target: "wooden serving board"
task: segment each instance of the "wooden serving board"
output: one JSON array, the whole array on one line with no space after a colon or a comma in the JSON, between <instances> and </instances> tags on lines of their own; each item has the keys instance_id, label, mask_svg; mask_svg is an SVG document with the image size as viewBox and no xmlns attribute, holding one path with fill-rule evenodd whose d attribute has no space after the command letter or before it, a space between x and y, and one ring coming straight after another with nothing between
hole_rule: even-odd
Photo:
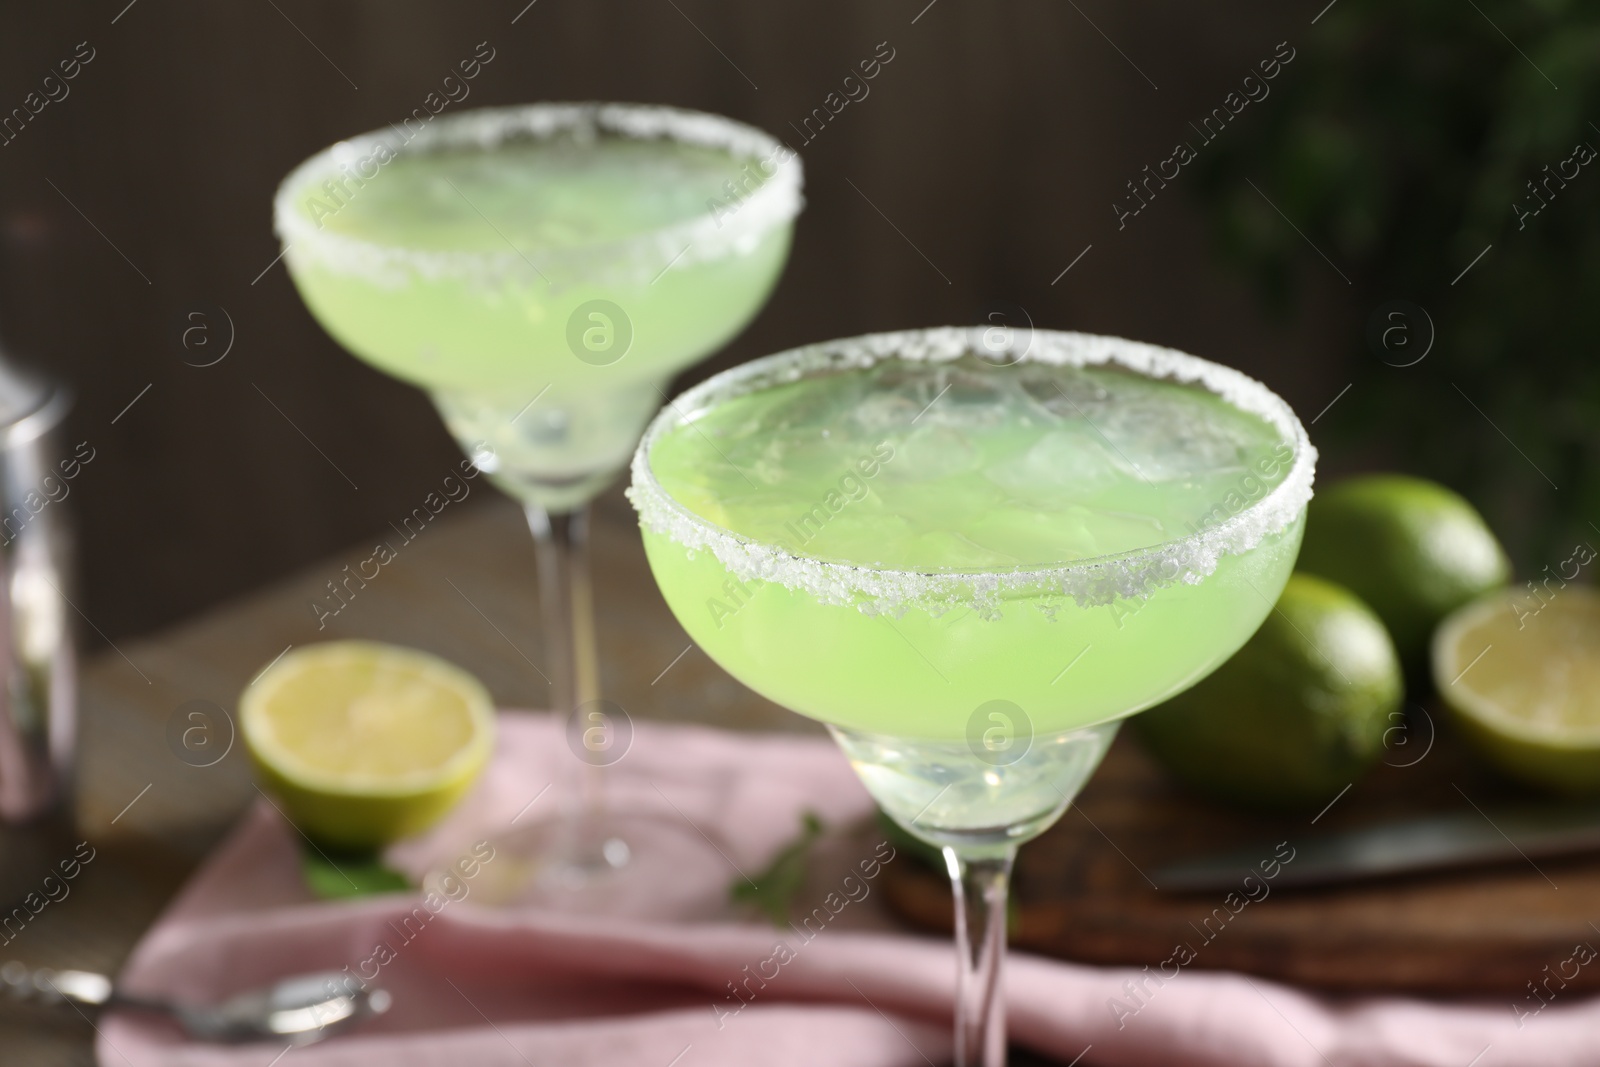
<instances>
[{"instance_id":1,"label":"wooden serving board","mask_svg":"<svg viewBox=\"0 0 1600 1067\"><path fill-rule=\"evenodd\" d=\"M1022 849L1014 877L1013 946L1075 961L1157 968L1182 945L1194 954L1187 967L1231 969L1328 989L1486 995L1536 1009L1529 988L1559 971L1571 976L1566 991L1600 989L1600 959L1585 967L1569 962L1580 943L1600 950L1600 871L1600 855L1532 861L1319 888L1249 887L1258 900L1229 907L1226 890L1182 892L1158 888L1159 869L1169 863L1260 844L1261 860L1271 860L1276 842L1292 847L1324 831L1354 828L1385 820L1529 802L1534 797L1494 777L1464 751L1435 707L1416 717L1413 743L1389 753L1381 764L1312 823L1315 813L1285 817L1252 815L1202 801L1165 777L1127 732L1118 738L1097 774L1056 826ZM943 875L915 861L885 867L886 900L906 919L932 930L951 929L951 897ZM1420 760L1429 724L1437 724L1434 744Z\"/></svg>"}]
</instances>

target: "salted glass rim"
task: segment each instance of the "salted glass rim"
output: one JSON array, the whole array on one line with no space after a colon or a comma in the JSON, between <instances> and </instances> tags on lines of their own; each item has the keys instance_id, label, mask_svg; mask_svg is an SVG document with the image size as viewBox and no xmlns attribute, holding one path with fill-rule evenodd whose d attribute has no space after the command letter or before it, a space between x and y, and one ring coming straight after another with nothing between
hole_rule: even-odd
<instances>
[{"instance_id":1,"label":"salted glass rim","mask_svg":"<svg viewBox=\"0 0 1600 1067\"><path fill-rule=\"evenodd\" d=\"M711 260L749 250L772 229L793 220L803 206L803 167L795 150L758 128L721 115L661 105L589 101L537 103L468 109L434 118L415 132L394 124L337 141L302 161L281 180L274 197L274 229L286 253L297 250L342 273L388 280L398 269L431 278L452 277L496 281L530 274L557 274L556 281L625 269L655 273L681 262ZM423 249L336 233L308 216L300 204L308 188L336 178L371 180L381 174L384 159L369 177L349 169L387 150L394 157L460 147L491 149L514 138L538 139L565 132L616 136L642 141L662 139L719 150L754 167L760 183L740 196L730 189L728 203L721 210L708 201L707 210L669 224L615 240L528 253L510 244L503 250L466 252Z\"/></svg>"},{"instance_id":2,"label":"salted glass rim","mask_svg":"<svg viewBox=\"0 0 1600 1067\"><path fill-rule=\"evenodd\" d=\"M908 605L940 610L966 605L992 615L1006 595L1026 590L1058 592L1084 606L1109 603L1121 597L1141 597L1178 581L1196 583L1213 573L1222 556L1246 553L1296 521L1311 497L1317 451L1291 407L1263 384L1236 370L1173 349L1112 337L1064 331L1008 331L1000 344L988 327L942 327L873 334L806 345L752 361L715 375L672 400L650 423L635 453L627 492L644 528L665 535L692 552L709 551L741 582L756 579L804 590L826 603L852 603L866 610L898 612ZM648 461L653 446L667 433L728 400L816 374L864 369L886 360L948 362L970 354L993 364L1031 362L1060 366L1118 366L1145 377L1201 386L1237 409L1263 418L1294 445L1294 462L1278 485L1221 521L1184 536L1139 549L1038 567L984 568L923 571L850 563L807 555L724 528L687 507L662 486Z\"/></svg>"}]
</instances>

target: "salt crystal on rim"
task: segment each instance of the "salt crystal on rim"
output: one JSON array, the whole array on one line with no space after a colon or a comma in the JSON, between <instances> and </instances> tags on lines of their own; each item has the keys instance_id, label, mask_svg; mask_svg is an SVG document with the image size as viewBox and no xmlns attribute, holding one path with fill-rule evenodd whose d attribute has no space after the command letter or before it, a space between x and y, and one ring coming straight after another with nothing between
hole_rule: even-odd
<instances>
[{"instance_id":1,"label":"salt crystal on rim","mask_svg":"<svg viewBox=\"0 0 1600 1067\"><path fill-rule=\"evenodd\" d=\"M289 256L394 289L416 280L454 279L491 291L511 282L646 284L671 264L708 261L751 252L773 227L792 221L802 207L802 167L795 152L759 129L717 115L661 106L587 102L539 104L471 110L441 117L413 132L392 126L338 142L301 163L281 182L274 199L274 227ZM546 138L561 133L589 136L608 134L641 140L668 138L686 144L724 150L732 157L763 165L760 185L735 203L625 240L550 253L425 251L358 239L323 228L302 210L301 198L322 180L342 174L340 166L371 157L381 150L397 155L470 147L491 149L510 138Z\"/></svg>"},{"instance_id":2,"label":"salt crystal on rim","mask_svg":"<svg viewBox=\"0 0 1600 1067\"><path fill-rule=\"evenodd\" d=\"M1034 330L1024 351L1006 351L1014 360L1073 366L1115 364L1145 376L1201 386L1237 408L1266 420L1294 445L1295 462L1282 481L1260 499L1212 527L1144 549L1042 568L994 569L929 573L821 561L726 530L685 507L660 485L649 465L649 452L661 436L721 402L803 377L869 367L888 358L946 363L971 353L992 361L997 352L991 343L976 344L972 328L943 328L875 334L805 346L746 363L708 379L670 402L650 424L632 460L632 482L627 492L644 528L671 538L690 552L709 551L740 582L756 579L803 591L826 604L853 604L866 613L900 614L911 607L935 614L965 606L986 617L998 617L1003 600L1022 594L1069 597L1081 607L1105 605L1121 598L1146 598L1153 590L1180 582L1195 584L1213 574L1222 556L1248 553L1268 537L1289 528L1310 500L1317 452L1291 408L1261 383L1239 372L1175 350L1117 338L1070 332Z\"/></svg>"}]
</instances>

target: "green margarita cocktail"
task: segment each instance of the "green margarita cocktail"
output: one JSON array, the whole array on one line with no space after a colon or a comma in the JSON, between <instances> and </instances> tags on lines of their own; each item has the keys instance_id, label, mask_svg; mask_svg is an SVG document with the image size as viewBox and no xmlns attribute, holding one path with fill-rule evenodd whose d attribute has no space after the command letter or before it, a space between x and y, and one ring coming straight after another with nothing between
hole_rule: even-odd
<instances>
[{"instance_id":1,"label":"green margarita cocktail","mask_svg":"<svg viewBox=\"0 0 1600 1067\"><path fill-rule=\"evenodd\" d=\"M996 346L985 332L950 329L875 336L814 346L737 367L684 394L654 422L634 458L632 489L652 569L668 605L696 642L731 674L774 701L828 724L876 800L909 831L944 848L966 898L1001 899L1014 847L1054 822L1100 760L1119 720L1190 687L1241 647L1270 611L1294 567L1316 454L1292 411L1260 384L1234 371L1169 350L1114 339L1038 331ZM994 978L1001 934L987 928L966 973L963 1001L958 1039L964 1062L996 1062Z\"/></svg>"},{"instance_id":2,"label":"green margarita cocktail","mask_svg":"<svg viewBox=\"0 0 1600 1067\"><path fill-rule=\"evenodd\" d=\"M372 366L427 390L452 434L478 467L523 505L536 541L549 706L566 716L574 754L600 768L626 749L612 746L627 714L600 694L585 543L586 504L622 469L671 376L724 344L760 310L783 267L800 204L801 166L793 152L759 130L713 115L656 106L608 104L540 104L459 112L366 134L332 146L303 163L280 185L273 213L290 273L305 303L330 334ZM670 837L699 841L674 824L638 827L644 816L609 815L600 800L598 771L586 773L573 819L528 823L498 845L530 872L516 893L522 901L580 910L606 910L613 894L591 876L605 874L616 895L629 892L612 874L625 866L647 884L660 883L676 855Z\"/></svg>"},{"instance_id":3,"label":"green margarita cocktail","mask_svg":"<svg viewBox=\"0 0 1600 1067\"><path fill-rule=\"evenodd\" d=\"M1275 601L1292 567L1302 529L1295 514L1241 552L1234 530L1256 525L1246 506L1272 495L1291 472L1299 450L1290 429L1237 406L1201 385L1151 377L1117 363L1084 365L1033 360L996 368L969 354L952 361L888 358L858 367L831 359L795 381L773 380L767 363L742 368L677 402L650 436L646 472L662 491L643 490L645 538L658 584L692 638L734 675L777 703L832 724L904 738L961 740L973 710L990 699L1010 700L1026 711L1037 734L1070 730L1136 712L1186 688L1245 642Z\"/></svg>"},{"instance_id":4,"label":"green margarita cocktail","mask_svg":"<svg viewBox=\"0 0 1600 1067\"><path fill-rule=\"evenodd\" d=\"M799 164L788 150L760 132L718 117L658 107L554 104L468 112L439 119L418 131L393 127L337 144L295 169L278 190L276 221L292 276L308 307L334 338L375 367L430 391L453 434L514 494L558 509L584 502L625 463L641 428L663 399L658 390L675 372L726 343L764 303L785 261L799 198Z\"/></svg>"}]
</instances>

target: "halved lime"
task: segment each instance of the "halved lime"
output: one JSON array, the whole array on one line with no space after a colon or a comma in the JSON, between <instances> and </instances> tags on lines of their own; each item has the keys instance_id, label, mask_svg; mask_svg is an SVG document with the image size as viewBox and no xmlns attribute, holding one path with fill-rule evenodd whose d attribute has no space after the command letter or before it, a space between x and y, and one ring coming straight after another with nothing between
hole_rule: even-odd
<instances>
[{"instance_id":1,"label":"halved lime","mask_svg":"<svg viewBox=\"0 0 1600 1067\"><path fill-rule=\"evenodd\" d=\"M1459 609L1442 624L1433 641L1432 660L1435 685L1471 743L1488 761L1512 777L1540 787L1567 793L1600 793L1600 594L1586 587L1548 583L1536 593L1527 589L1496 592Z\"/></svg>"},{"instance_id":2,"label":"halved lime","mask_svg":"<svg viewBox=\"0 0 1600 1067\"><path fill-rule=\"evenodd\" d=\"M289 652L253 681L240 697L241 732L264 787L277 798L285 815L309 838L338 848L371 849L421 830L438 820L472 785L492 750L494 730L491 696L473 676L436 656L412 649L373 642L341 641L313 645Z\"/></svg>"}]
</instances>

